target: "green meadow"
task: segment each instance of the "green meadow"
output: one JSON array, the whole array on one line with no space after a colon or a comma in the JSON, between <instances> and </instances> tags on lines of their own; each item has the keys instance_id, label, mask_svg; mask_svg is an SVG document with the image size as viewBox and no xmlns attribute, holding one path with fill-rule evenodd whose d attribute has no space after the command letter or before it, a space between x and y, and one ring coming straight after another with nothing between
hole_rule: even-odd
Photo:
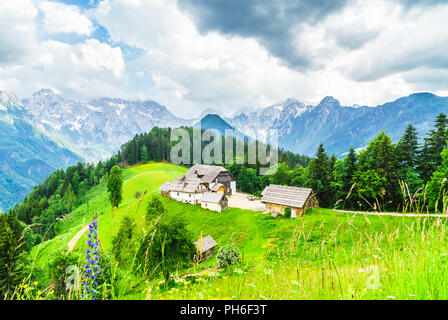
<instances>
[{"instance_id":1,"label":"green meadow","mask_svg":"<svg viewBox=\"0 0 448 320\"><path fill-rule=\"evenodd\" d=\"M161 279L148 280L132 272L113 266L113 272L118 275L112 291L114 299L448 299L448 254L447 225L444 218L369 216L348 214L325 209L309 209L305 216L297 219L277 218L257 212L232 208L220 213L210 211L194 206L163 198L168 214L184 217L194 241L200 236L211 235L219 245L231 243L240 249L243 259L241 264L225 270L217 269L214 257L198 265L192 264L190 268L178 270L174 275L175 280L166 285ZM71 239L96 216L98 223L99 240L104 251L111 251L113 238L118 231L121 219L127 214L136 221L138 230L137 239L145 232L145 215L148 199L162 183L184 174L187 169L167 163L150 163L123 170L124 184L123 203L112 211L105 185L97 186L86 194L84 203L56 225L57 237L33 248L30 257L34 265L32 278L39 280L40 286L44 287L50 283L48 264L55 256L65 251ZM81 266L87 238L85 233L75 245L72 252L78 256Z\"/></svg>"}]
</instances>

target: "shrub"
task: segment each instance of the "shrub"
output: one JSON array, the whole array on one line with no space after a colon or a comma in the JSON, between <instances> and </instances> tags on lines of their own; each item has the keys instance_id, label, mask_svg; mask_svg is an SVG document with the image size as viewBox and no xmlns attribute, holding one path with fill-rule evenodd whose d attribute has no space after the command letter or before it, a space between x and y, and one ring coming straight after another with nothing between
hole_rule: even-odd
<instances>
[{"instance_id":1,"label":"shrub","mask_svg":"<svg viewBox=\"0 0 448 320\"><path fill-rule=\"evenodd\" d=\"M66 285L67 277L70 276L78 277L80 273L76 274L67 273L67 267L74 266L78 271L78 257L72 253L67 254L63 253L58 253L56 257L49 263L49 268L51 277L51 281L53 285L54 295L57 297L59 297L66 294Z\"/></svg>"},{"instance_id":2,"label":"shrub","mask_svg":"<svg viewBox=\"0 0 448 320\"><path fill-rule=\"evenodd\" d=\"M291 208L287 207L286 209L285 207L285 212L284 216L287 218L291 218Z\"/></svg>"},{"instance_id":3,"label":"shrub","mask_svg":"<svg viewBox=\"0 0 448 320\"><path fill-rule=\"evenodd\" d=\"M217 256L218 267L223 268L227 267L231 265L235 265L241 263L241 255L239 250L231 245L226 245L218 249Z\"/></svg>"},{"instance_id":4,"label":"shrub","mask_svg":"<svg viewBox=\"0 0 448 320\"><path fill-rule=\"evenodd\" d=\"M122 266L126 262L129 257L129 253L133 251L131 245L133 244L131 243L136 226L136 224L134 220L127 216L124 216L121 221L120 227L117 235L113 238L112 243L113 247L112 248L112 253L119 265Z\"/></svg>"},{"instance_id":5,"label":"shrub","mask_svg":"<svg viewBox=\"0 0 448 320\"><path fill-rule=\"evenodd\" d=\"M170 218L162 218L157 225L147 232L142 241L139 249L137 253L137 259L139 266L145 275L155 275L154 271L161 271L166 280L168 280L171 272L177 267L182 267L187 264L190 260L191 255L195 248L191 236L186 227L186 223L177 216Z\"/></svg>"},{"instance_id":6,"label":"shrub","mask_svg":"<svg viewBox=\"0 0 448 320\"><path fill-rule=\"evenodd\" d=\"M166 211L166 210L161 199L159 195L153 195L148 202L148 204L145 219L146 217L146 224L149 226L152 220L157 217L167 212Z\"/></svg>"}]
</instances>

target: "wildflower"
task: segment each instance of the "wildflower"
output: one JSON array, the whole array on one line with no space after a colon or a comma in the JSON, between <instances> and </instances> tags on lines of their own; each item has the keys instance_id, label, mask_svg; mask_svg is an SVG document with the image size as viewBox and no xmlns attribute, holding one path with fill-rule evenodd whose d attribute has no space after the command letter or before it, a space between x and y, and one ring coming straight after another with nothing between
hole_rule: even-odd
<instances>
[{"instance_id":1,"label":"wildflower","mask_svg":"<svg viewBox=\"0 0 448 320\"><path fill-rule=\"evenodd\" d=\"M267 275L272 275L273 273L272 269L264 269L264 273Z\"/></svg>"},{"instance_id":2,"label":"wildflower","mask_svg":"<svg viewBox=\"0 0 448 320\"><path fill-rule=\"evenodd\" d=\"M38 285L38 281L36 281L33 283L36 287Z\"/></svg>"},{"instance_id":3,"label":"wildflower","mask_svg":"<svg viewBox=\"0 0 448 320\"><path fill-rule=\"evenodd\" d=\"M240 274L244 273L244 271L238 268L236 268L235 267L234 272Z\"/></svg>"},{"instance_id":4,"label":"wildflower","mask_svg":"<svg viewBox=\"0 0 448 320\"><path fill-rule=\"evenodd\" d=\"M90 295L91 293L91 299L95 300L97 291L93 289L99 285L98 281L96 281L99 269L99 264L97 232L97 221L92 222L94 223L89 224L89 230L87 243L89 248L85 250L86 254L86 264L84 265L85 271L85 275L89 277L83 283L85 287L85 294Z\"/></svg>"},{"instance_id":5,"label":"wildflower","mask_svg":"<svg viewBox=\"0 0 448 320\"><path fill-rule=\"evenodd\" d=\"M53 295L54 294L54 290L51 290L49 293L49 295Z\"/></svg>"},{"instance_id":6,"label":"wildflower","mask_svg":"<svg viewBox=\"0 0 448 320\"><path fill-rule=\"evenodd\" d=\"M294 281L291 281L292 284L300 287L302 285L298 282L293 280Z\"/></svg>"},{"instance_id":7,"label":"wildflower","mask_svg":"<svg viewBox=\"0 0 448 320\"><path fill-rule=\"evenodd\" d=\"M42 292L40 290L37 292L38 296L41 296L42 294Z\"/></svg>"},{"instance_id":8,"label":"wildflower","mask_svg":"<svg viewBox=\"0 0 448 320\"><path fill-rule=\"evenodd\" d=\"M23 286L24 289L27 289L28 287L27 283L26 285L25 283Z\"/></svg>"}]
</instances>

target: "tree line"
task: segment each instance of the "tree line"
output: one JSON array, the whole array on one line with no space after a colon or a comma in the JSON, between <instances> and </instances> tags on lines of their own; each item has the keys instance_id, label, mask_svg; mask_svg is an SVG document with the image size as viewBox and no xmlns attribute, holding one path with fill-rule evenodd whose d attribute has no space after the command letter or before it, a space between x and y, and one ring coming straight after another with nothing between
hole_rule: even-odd
<instances>
[{"instance_id":1,"label":"tree line","mask_svg":"<svg viewBox=\"0 0 448 320\"><path fill-rule=\"evenodd\" d=\"M401 211L408 206L410 201L420 205L419 210L438 211L446 208L447 199L445 191L445 182L448 177L448 121L446 115L441 113L435 121L434 127L423 140L422 145L419 142L417 129L410 123L403 134L397 144L392 143L391 139L386 133L382 132L362 150L357 152L352 146L343 159L337 159L334 154L330 156L326 153L324 146L320 144L315 156L306 168L298 164L293 168L286 163L280 163L276 174L266 177L254 178L254 172L247 168L231 165L229 170L238 178L240 187L245 191L257 193L270 183L302 187L310 187L317 193L321 207L357 210L382 210Z\"/></svg>"}]
</instances>

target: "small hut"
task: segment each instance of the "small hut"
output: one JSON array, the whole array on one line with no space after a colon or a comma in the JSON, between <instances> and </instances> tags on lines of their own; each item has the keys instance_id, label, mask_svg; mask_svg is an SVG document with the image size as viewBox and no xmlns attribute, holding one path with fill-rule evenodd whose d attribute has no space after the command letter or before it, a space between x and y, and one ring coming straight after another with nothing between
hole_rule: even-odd
<instances>
[{"instance_id":1,"label":"small hut","mask_svg":"<svg viewBox=\"0 0 448 320\"><path fill-rule=\"evenodd\" d=\"M214 254L214 248L215 248L217 244L215 240L209 235L204 238L200 239L194 243L197 251L196 255L200 254L198 255L200 256L196 259L200 262L201 262L207 259L212 255Z\"/></svg>"},{"instance_id":2,"label":"small hut","mask_svg":"<svg viewBox=\"0 0 448 320\"><path fill-rule=\"evenodd\" d=\"M217 193L213 192L207 192L202 195L201 202L201 207L205 209L208 209L214 211L221 212L227 209L228 207L228 200L225 194L226 193L220 192Z\"/></svg>"},{"instance_id":3,"label":"small hut","mask_svg":"<svg viewBox=\"0 0 448 320\"><path fill-rule=\"evenodd\" d=\"M275 185L269 185L262 193L262 197L261 201L265 204L267 211L275 215L280 214L285 214L285 208L291 208L291 218L295 218L303 215L307 208L318 207L318 199L312 189L296 187Z\"/></svg>"}]
</instances>

